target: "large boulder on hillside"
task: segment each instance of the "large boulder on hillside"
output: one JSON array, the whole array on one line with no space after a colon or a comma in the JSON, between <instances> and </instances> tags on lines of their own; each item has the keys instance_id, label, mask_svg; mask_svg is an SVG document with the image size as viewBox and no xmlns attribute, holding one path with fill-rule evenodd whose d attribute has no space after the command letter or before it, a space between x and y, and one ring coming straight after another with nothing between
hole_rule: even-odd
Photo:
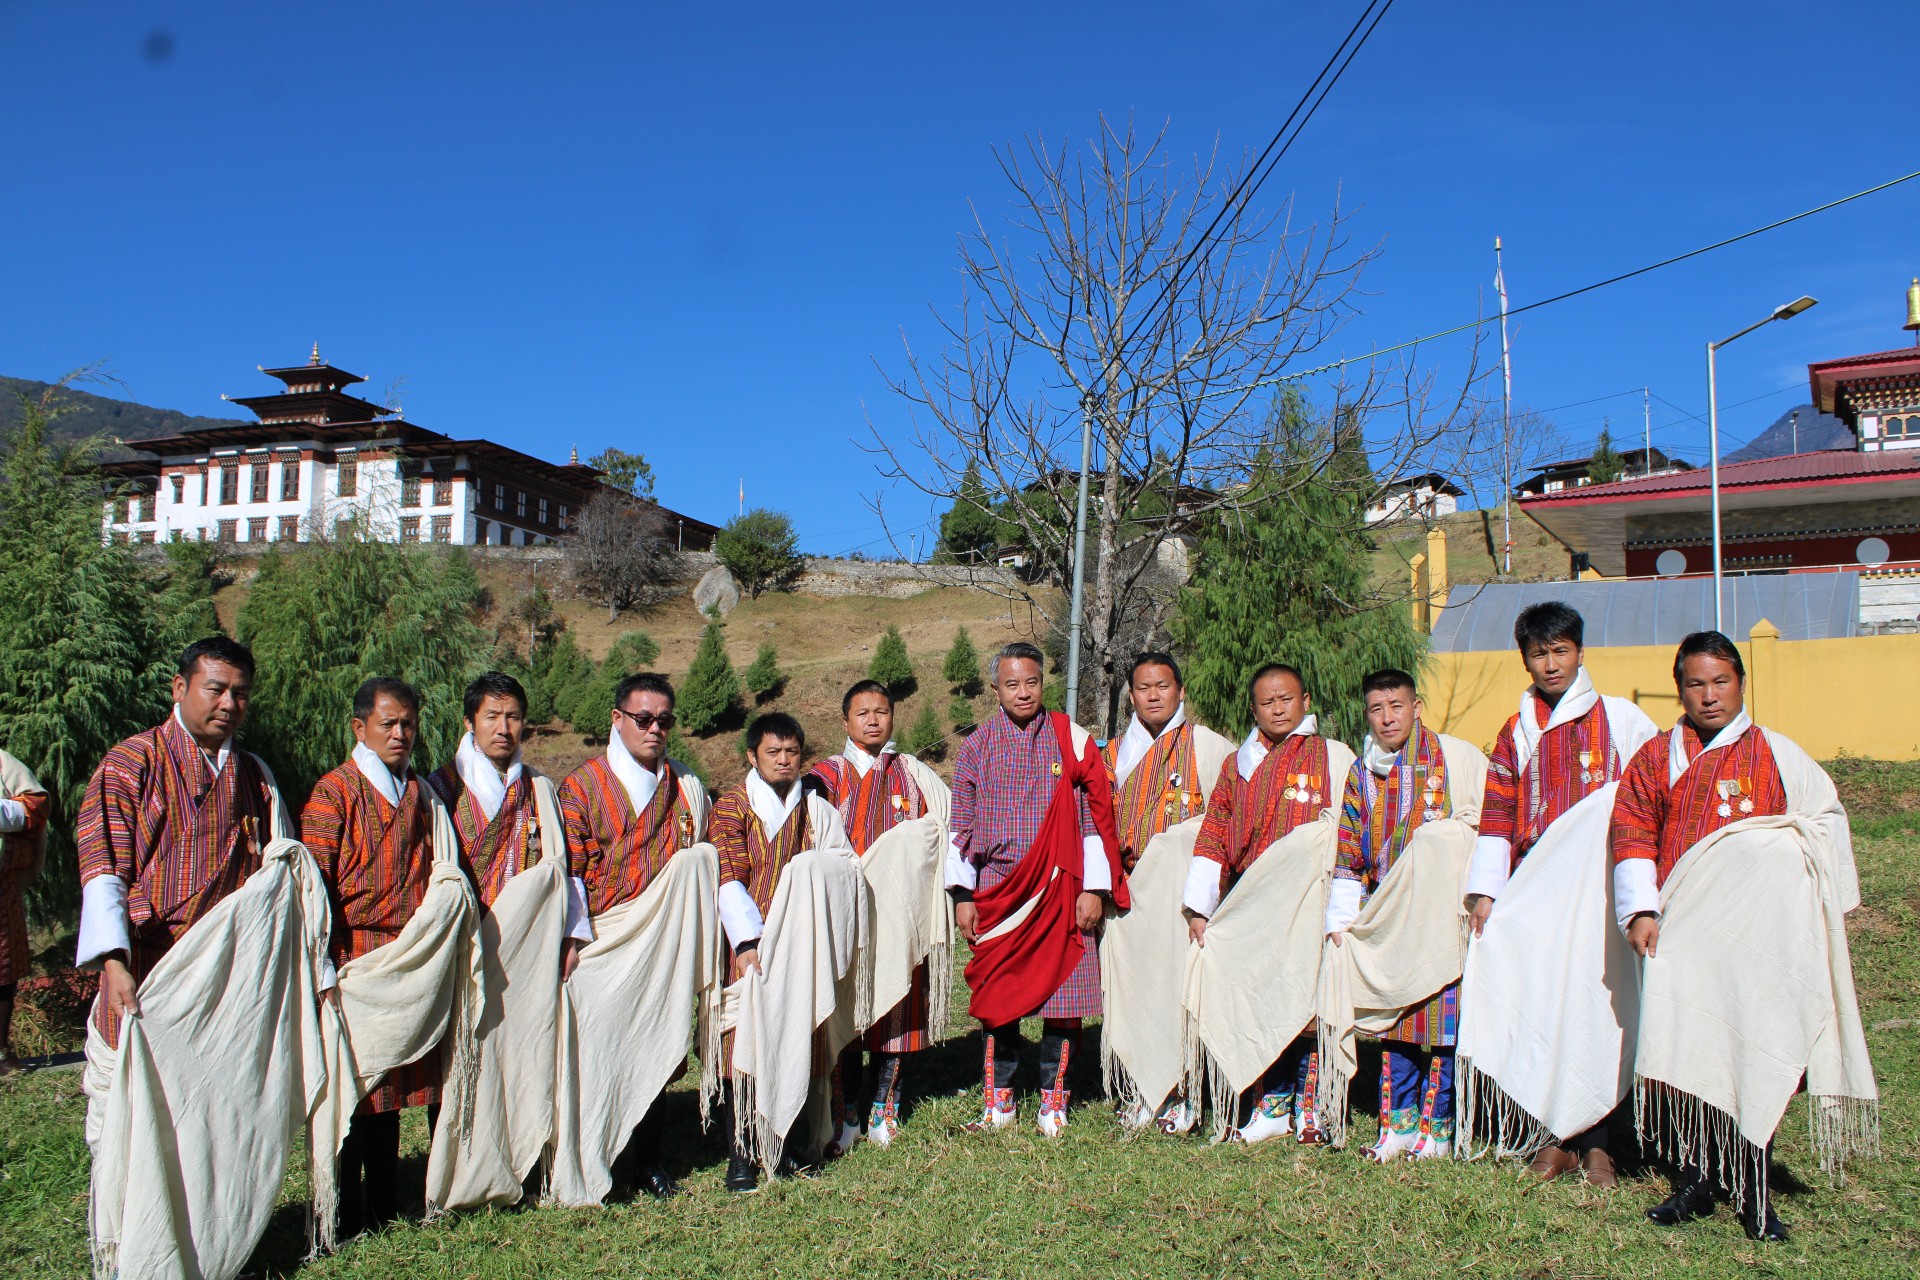
<instances>
[{"instance_id":1,"label":"large boulder on hillside","mask_svg":"<svg viewBox=\"0 0 1920 1280\"><path fill-rule=\"evenodd\" d=\"M716 607L722 616L730 612L740 603L741 591L735 579L724 565L715 565L700 578L691 595L696 608L703 616Z\"/></svg>"}]
</instances>

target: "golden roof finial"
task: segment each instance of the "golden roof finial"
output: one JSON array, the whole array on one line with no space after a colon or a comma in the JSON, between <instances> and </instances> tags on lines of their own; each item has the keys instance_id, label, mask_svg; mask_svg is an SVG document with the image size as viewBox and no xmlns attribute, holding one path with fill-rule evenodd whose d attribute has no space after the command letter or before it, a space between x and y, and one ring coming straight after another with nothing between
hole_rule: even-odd
<instances>
[{"instance_id":1,"label":"golden roof finial","mask_svg":"<svg viewBox=\"0 0 1920 1280\"><path fill-rule=\"evenodd\" d=\"M578 465L579 461L577 449L577 445L572 447L570 455L570 465Z\"/></svg>"},{"instance_id":2,"label":"golden roof finial","mask_svg":"<svg viewBox=\"0 0 1920 1280\"><path fill-rule=\"evenodd\" d=\"M1920 277L1915 277L1910 285L1907 297L1908 309L1908 317L1904 329L1916 332L1917 340L1920 340Z\"/></svg>"},{"instance_id":3,"label":"golden roof finial","mask_svg":"<svg viewBox=\"0 0 1920 1280\"><path fill-rule=\"evenodd\" d=\"M320 366L322 361L317 340L313 343L310 364L314 366Z\"/></svg>"}]
</instances>

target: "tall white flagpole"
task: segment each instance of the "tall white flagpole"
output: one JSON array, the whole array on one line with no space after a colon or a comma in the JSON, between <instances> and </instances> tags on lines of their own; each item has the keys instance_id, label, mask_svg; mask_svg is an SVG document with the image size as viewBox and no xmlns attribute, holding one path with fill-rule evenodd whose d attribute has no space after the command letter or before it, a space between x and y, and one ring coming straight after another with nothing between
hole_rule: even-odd
<instances>
[{"instance_id":1,"label":"tall white flagpole","mask_svg":"<svg viewBox=\"0 0 1920 1280\"><path fill-rule=\"evenodd\" d=\"M1496 262L1495 284L1499 300L1503 374L1503 426L1502 449L1503 516L1502 572L1510 575L1512 542L1511 516L1513 477L1511 422L1512 378L1507 316L1508 304L1502 261L1502 240L1497 235L1495 244Z\"/></svg>"}]
</instances>

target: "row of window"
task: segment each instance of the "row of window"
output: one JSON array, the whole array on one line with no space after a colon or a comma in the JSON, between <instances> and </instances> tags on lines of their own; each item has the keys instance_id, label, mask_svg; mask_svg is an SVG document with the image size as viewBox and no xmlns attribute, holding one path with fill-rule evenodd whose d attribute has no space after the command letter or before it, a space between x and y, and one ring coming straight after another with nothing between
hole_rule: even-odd
<instances>
[{"instance_id":1,"label":"row of window","mask_svg":"<svg viewBox=\"0 0 1920 1280\"><path fill-rule=\"evenodd\" d=\"M409 476L402 479L401 507L420 507L426 505L445 507L453 505L453 486L451 477L433 477L430 504L422 503L423 489L422 477Z\"/></svg>"},{"instance_id":2,"label":"row of window","mask_svg":"<svg viewBox=\"0 0 1920 1280\"><path fill-rule=\"evenodd\" d=\"M446 515L430 516L429 540L436 542L450 542L452 537L452 517ZM418 516L402 516L400 522L400 538L402 542L421 542L422 518Z\"/></svg>"},{"instance_id":3,"label":"row of window","mask_svg":"<svg viewBox=\"0 0 1920 1280\"><path fill-rule=\"evenodd\" d=\"M495 482L492 487L492 509L503 513L508 510L508 489L503 483ZM513 511L517 518L526 519L529 514L529 494L523 490L515 490L513 497ZM535 499L536 521L542 526L555 524L550 518L549 500L542 497ZM567 530L570 512L567 504L557 504L557 528L562 531ZM481 483L479 490L484 494L485 486Z\"/></svg>"}]
</instances>

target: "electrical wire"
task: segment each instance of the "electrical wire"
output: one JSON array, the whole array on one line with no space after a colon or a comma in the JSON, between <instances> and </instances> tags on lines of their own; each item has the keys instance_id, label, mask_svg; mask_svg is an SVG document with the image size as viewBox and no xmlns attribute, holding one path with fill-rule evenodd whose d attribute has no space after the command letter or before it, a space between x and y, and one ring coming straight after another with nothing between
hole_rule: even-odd
<instances>
[{"instance_id":1,"label":"electrical wire","mask_svg":"<svg viewBox=\"0 0 1920 1280\"><path fill-rule=\"evenodd\" d=\"M1565 292L1507 310L1507 318L1558 303L1709 253L1888 189L1920 177L1920 169L1885 182L1693 250ZM1497 322L1500 316L1487 316L1388 347L1302 371L1290 372L1238 386L1198 394L1197 400L1244 393L1261 387L1299 380L1329 372Z\"/></svg>"},{"instance_id":2,"label":"electrical wire","mask_svg":"<svg viewBox=\"0 0 1920 1280\"><path fill-rule=\"evenodd\" d=\"M1250 201L1300 135L1393 4L1393 0L1371 0L1251 166L1222 203L1221 208L1177 264L1172 275L1116 348L1124 351L1161 306L1177 292L1182 276L1197 254L1210 251L1209 240L1222 221Z\"/></svg>"}]
</instances>

